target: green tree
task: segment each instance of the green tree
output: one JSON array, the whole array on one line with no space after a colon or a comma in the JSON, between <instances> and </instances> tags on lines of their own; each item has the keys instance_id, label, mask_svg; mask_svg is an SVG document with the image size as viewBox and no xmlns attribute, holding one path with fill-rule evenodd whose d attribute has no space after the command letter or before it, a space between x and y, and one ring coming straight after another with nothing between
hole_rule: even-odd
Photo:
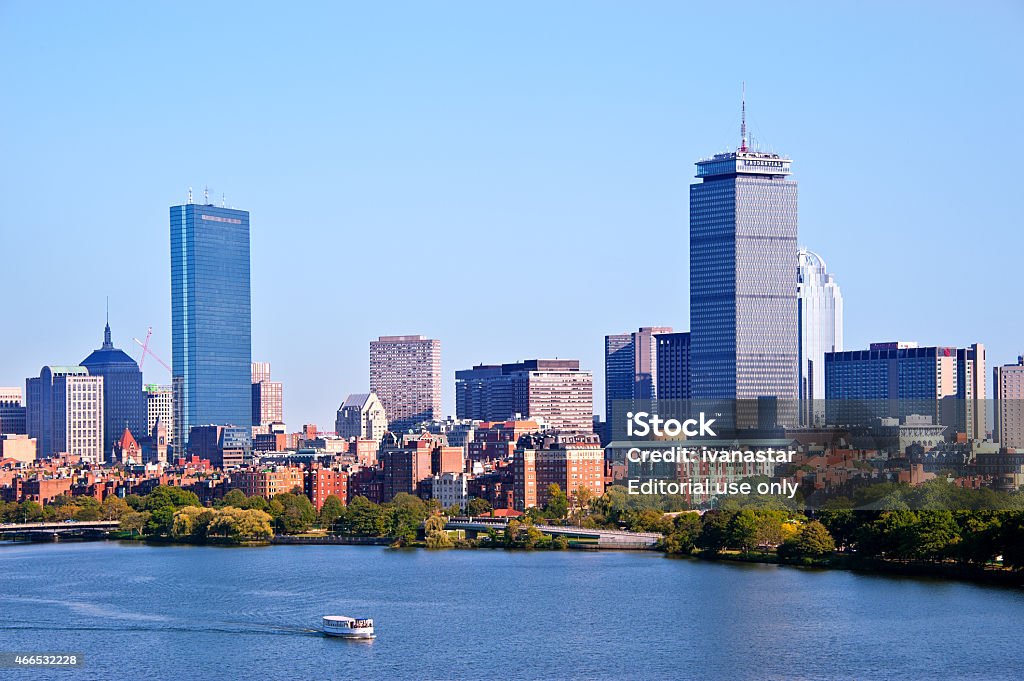
<instances>
[{"instance_id":1,"label":"green tree","mask_svg":"<svg viewBox=\"0 0 1024 681\"><path fill-rule=\"evenodd\" d=\"M136 494L130 494L125 497L126 502L134 511L141 511L145 509L145 498Z\"/></svg>"},{"instance_id":2,"label":"green tree","mask_svg":"<svg viewBox=\"0 0 1024 681\"><path fill-rule=\"evenodd\" d=\"M826 527L838 546L842 548L851 545L864 517L865 513L842 508L825 510L820 515L819 520Z\"/></svg>"},{"instance_id":3,"label":"green tree","mask_svg":"<svg viewBox=\"0 0 1024 681\"><path fill-rule=\"evenodd\" d=\"M202 506L198 498L195 493L178 487L168 486L158 486L151 491L145 498L145 510L154 511L159 508L169 506L173 508L180 508L186 506Z\"/></svg>"},{"instance_id":4,"label":"green tree","mask_svg":"<svg viewBox=\"0 0 1024 681\"><path fill-rule=\"evenodd\" d=\"M388 535L395 538L397 545L405 545L415 540L419 526L427 517L427 506L421 499L406 493L399 493L390 503L386 505L388 522Z\"/></svg>"},{"instance_id":5,"label":"green tree","mask_svg":"<svg viewBox=\"0 0 1024 681\"><path fill-rule=\"evenodd\" d=\"M89 496L74 497L71 505L75 508L72 516L75 520L88 522L89 521L95 521L101 519L101 506L99 501L93 497Z\"/></svg>"},{"instance_id":6,"label":"green tree","mask_svg":"<svg viewBox=\"0 0 1024 681\"><path fill-rule=\"evenodd\" d=\"M1000 529L998 535L997 546L1003 557L1003 564L1016 570L1024 570L1024 512L1005 512L1001 518Z\"/></svg>"},{"instance_id":7,"label":"green tree","mask_svg":"<svg viewBox=\"0 0 1024 681\"><path fill-rule=\"evenodd\" d=\"M320 526L327 528L332 528L337 520L341 517L345 510L344 505L339 497L333 494L326 497L320 509Z\"/></svg>"},{"instance_id":8,"label":"green tree","mask_svg":"<svg viewBox=\"0 0 1024 681\"><path fill-rule=\"evenodd\" d=\"M519 540L519 535L522 528L522 523L515 519L510 519L507 524L504 533L504 544L508 547L514 546Z\"/></svg>"},{"instance_id":9,"label":"green tree","mask_svg":"<svg viewBox=\"0 0 1024 681\"><path fill-rule=\"evenodd\" d=\"M989 511L960 511L954 515L960 529L961 541L956 545L955 550L956 557L962 562L978 565L984 565L993 560L999 554L999 538L1001 530L1000 514Z\"/></svg>"},{"instance_id":10,"label":"green tree","mask_svg":"<svg viewBox=\"0 0 1024 681\"><path fill-rule=\"evenodd\" d=\"M339 520L339 529L347 535L379 537L384 535L386 531L384 510L378 505L371 502L363 496L356 496L346 508L344 514Z\"/></svg>"},{"instance_id":11,"label":"green tree","mask_svg":"<svg viewBox=\"0 0 1024 681\"><path fill-rule=\"evenodd\" d=\"M739 549L744 553L750 552L758 543L759 519L753 510L743 509L734 515L727 528L727 545Z\"/></svg>"},{"instance_id":12,"label":"green tree","mask_svg":"<svg viewBox=\"0 0 1024 681\"><path fill-rule=\"evenodd\" d=\"M780 558L787 560L799 558L820 559L830 555L835 549L835 542L827 529L821 522L814 520L803 525L795 538L787 540L779 547L778 552Z\"/></svg>"},{"instance_id":13,"label":"green tree","mask_svg":"<svg viewBox=\"0 0 1024 681\"><path fill-rule=\"evenodd\" d=\"M697 513L683 512L674 518L672 530L661 540L661 546L667 553L689 555L695 550L702 526L701 518Z\"/></svg>"},{"instance_id":14,"label":"green tree","mask_svg":"<svg viewBox=\"0 0 1024 681\"><path fill-rule=\"evenodd\" d=\"M949 510L926 510L918 513L918 521L913 527L909 535L909 541L911 549L911 557L921 559L936 561L946 558L954 554L954 547L960 540L960 530Z\"/></svg>"},{"instance_id":15,"label":"green tree","mask_svg":"<svg viewBox=\"0 0 1024 681\"><path fill-rule=\"evenodd\" d=\"M696 545L702 550L711 554L717 554L724 550L728 544L730 536L729 525L734 513L725 511L713 510L705 513L702 517L702 525L700 534Z\"/></svg>"},{"instance_id":16,"label":"green tree","mask_svg":"<svg viewBox=\"0 0 1024 681\"><path fill-rule=\"evenodd\" d=\"M151 515L149 512L142 512L132 511L123 515L120 520L120 530L129 532L133 537L137 534L141 536Z\"/></svg>"},{"instance_id":17,"label":"green tree","mask_svg":"<svg viewBox=\"0 0 1024 681\"><path fill-rule=\"evenodd\" d=\"M561 519L566 517L568 513L568 499L565 493L561 489L559 485L553 483L548 486L548 501L544 509L544 515L549 518L557 519Z\"/></svg>"},{"instance_id":18,"label":"green tree","mask_svg":"<svg viewBox=\"0 0 1024 681\"><path fill-rule=\"evenodd\" d=\"M174 512L172 520L170 535L176 539L192 539L201 540L207 535L209 523L214 511L192 506L186 506Z\"/></svg>"},{"instance_id":19,"label":"green tree","mask_svg":"<svg viewBox=\"0 0 1024 681\"><path fill-rule=\"evenodd\" d=\"M100 517L104 520L119 520L128 513L132 512L132 507L122 498L115 496L108 496L102 503L100 507Z\"/></svg>"},{"instance_id":20,"label":"green tree","mask_svg":"<svg viewBox=\"0 0 1024 681\"><path fill-rule=\"evenodd\" d=\"M424 531L427 547L431 549L441 549L450 548L454 545L445 529L445 520L442 516L434 514L428 517L424 524Z\"/></svg>"},{"instance_id":21,"label":"green tree","mask_svg":"<svg viewBox=\"0 0 1024 681\"><path fill-rule=\"evenodd\" d=\"M525 525L525 530L522 534L522 538L521 540L524 548L531 550L537 548L544 538L545 536L534 524Z\"/></svg>"},{"instance_id":22,"label":"green tree","mask_svg":"<svg viewBox=\"0 0 1024 681\"><path fill-rule=\"evenodd\" d=\"M214 505L219 508L226 506L231 506L239 508L247 508L248 497L240 489L231 489Z\"/></svg>"},{"instance_id":23,"label":"green tree","mask_svg":"<svg viewBox=\"0 0 1024 681\"><path fill-rule=\"evenodd\" d=\"M493 509L492 505L485 499L475 497L470 499L467 505L466 513L470 516L476 517L489 515Z\"/></svg>"},{"instance_id":24,"label":"green tree","mask_svg":"<svg viewBox=\"0 0 1024 681\"><path fill-rule=\"evenodd\" d=\"M317 519L316 511L309 499L303 494L297 494L293 492L275 494L274 501L279 502L281 510L274 519L277 526L286 534L297 534L307 531Z\"/></svg>"},{"instance_id":25,"label":"green tree","mask_svg":"<svg viewBox=\"0 0 1024 681\"><path fill-rule=\"evenodd\" d=\"M37 502L26 500L17 505L16 520L23 523L30 522L40 522L43 518L43 509Z\"/></svg>"}]
</instances>

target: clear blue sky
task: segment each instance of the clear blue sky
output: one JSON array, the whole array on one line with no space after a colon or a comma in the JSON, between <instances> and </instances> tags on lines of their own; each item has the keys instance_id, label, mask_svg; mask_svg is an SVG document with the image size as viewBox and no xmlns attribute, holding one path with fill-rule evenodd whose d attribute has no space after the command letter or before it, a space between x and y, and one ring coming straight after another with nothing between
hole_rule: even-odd
<instances>
[{"instance_id":1,"label":"clear blue sky","mask_svg":"<svg viewBox=\"0 0 1024 681\"><path fill-rule=\"evenodd\" d=\"M1021 312L1021 145L1024 6L1018 2L837 3L523 2L256 3L0 2L0 248L4 286L0 385L20 385L46 363L77 363L102 341L104 298L109 294L115 342L137 357L131 339L153 326L153 348L170 360L168 206L185 202L188 186L252 213L253 358L272 362L274 377L285 382L285 414L291 428L309 420L327 427L345 394L367 389L368 341L382 334L423 333L443 340L445 411L453 411L453 371L478 363L575 356L595 373L595 406L603 410L602 336L650 324L688 329L688 191L696 159L738 144L740 82L746 80L750 127L761 146L791 155L800 189L800 243L821 253L844 290L847 349L896 338L935 344L987 343L990 363L1009 363L1024 346ZM167 372L147 360L146 381L167 383Z\"/></svg>"}]
</instances>

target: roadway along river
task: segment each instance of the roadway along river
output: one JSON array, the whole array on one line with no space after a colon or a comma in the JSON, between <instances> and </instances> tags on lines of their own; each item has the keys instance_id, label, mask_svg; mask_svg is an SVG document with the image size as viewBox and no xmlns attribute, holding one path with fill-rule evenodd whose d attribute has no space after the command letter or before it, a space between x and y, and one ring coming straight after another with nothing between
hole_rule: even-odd
<instances>
[{"instance_id":1,"label":"roadway along river","mask_svg":"<svg viewBox=\"0 0 1024 681\"><path fill-rule=\"evenodd\" d=\"M497 678L718 679L1024 679L1024 591L955 582L670 559L656 553L455 551L435 552L347 546L277 546L262 548L167 547L96 541L92 543L0 545L0 652L84 652L84 666L71 670L0 670L2 679L347 679ZM379 638L369 644L325 638L315 632L323 613L373 617Z\"/></svg>"}]
</instances>

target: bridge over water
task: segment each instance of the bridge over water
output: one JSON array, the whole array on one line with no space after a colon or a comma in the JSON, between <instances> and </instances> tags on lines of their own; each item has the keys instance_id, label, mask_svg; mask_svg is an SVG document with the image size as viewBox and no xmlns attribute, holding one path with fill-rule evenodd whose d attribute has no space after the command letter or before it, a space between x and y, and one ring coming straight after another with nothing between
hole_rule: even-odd
<instances>
[{"instance_id":1,"label":"bridge over water","mask_svg":"<svg viewBox=\"0 0 1024 681\"><path fill-rule=\"evenodd\" d=\"M601 549L649 550L654 548L662 536L658 533L631 532L624 530L595 529L572 526L536 525L537 529L544 533L554 536L565 536L568 540L577 544L589 544ZM444 527L449 530L464 530L470 535L485 533L489 530L504 531L508 523L508 518L474 517L452 517Z\"/></svg>"},{"instance_id":2,"label":"bridge over water","mask_svg":"<svg viewBox=\"0 0 1024 681\"><path fill-rule=\"evenodd\" d=\"M8 523L0 524L0 537L5 539L48 540L56 541L62 538L103 536L110 532L118 529L120 525L119 521L114 520L108 521L99 521L42 522L28 523Z\"/></svg>"}]
</instances>

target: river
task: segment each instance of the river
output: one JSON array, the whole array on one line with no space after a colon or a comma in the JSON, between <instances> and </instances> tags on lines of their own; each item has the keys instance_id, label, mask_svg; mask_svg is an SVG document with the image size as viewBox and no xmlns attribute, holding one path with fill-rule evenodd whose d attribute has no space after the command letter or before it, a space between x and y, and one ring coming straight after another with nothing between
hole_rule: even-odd
<instances>
[{"instance_id":1,"label":"river","mask_svg":"<svg viewBox=\"0 0 1024 681\"><path fill-rule=\"evenodd\" d=\"M346 546L194 547L94 542L0 545L0 652L75 652L85 655L82 667L62 670L0 670L2 679L392 679L859 679L1024 679L1024 591L937 580L667 558L657 553L593 552L428 551ZM326 638L315 632L324 613L373 617L379 638L367 644Z\"/></svg>"}]
</instances>

